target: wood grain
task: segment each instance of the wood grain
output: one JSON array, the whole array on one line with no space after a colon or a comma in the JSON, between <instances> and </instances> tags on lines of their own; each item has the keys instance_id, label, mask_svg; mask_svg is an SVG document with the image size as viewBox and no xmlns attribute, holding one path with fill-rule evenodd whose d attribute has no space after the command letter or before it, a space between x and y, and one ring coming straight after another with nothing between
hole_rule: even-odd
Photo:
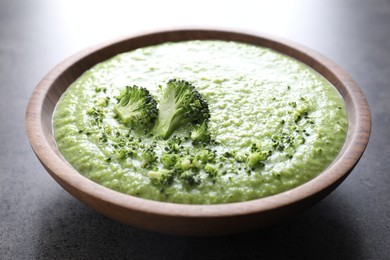
<instances>
[{"instance_id":1,"label":"wood grain","mask_svg":"<svg viewBox=\"0 0 390 260\"><path fill-rule=\"evenodd\" d=\"M38 85L31 96L26 113L26 125L28 137L35 153L44 167L59 184L76 198L97 211L113 219L138 227L163 233L189 235L211 235L236 233L270 225L283 220L301 211L326 196L344 180L356 165L367 146L371 129L371 119L368 104L361 90L348 74L331 61L316 52L298 44L268 36L237 32L205 30L175 30L142 34L101 45L85 50L69 58L57 66L46 75ZM58 99L71 83L92 66L117 54L138 48L170 41L174 42L197 39L213 39L242 42L267 47L288 55L305 63L321 74L333 84L341 94L345 102L349 118L349 128L345 143L339 155L327 169L316 178L294 189L273 196L246 202L215 205L185 205L152 201L125 195L106 188L87 179L74 170L61 156L56 146L52 133L52 114Z\"/></svg>"}]
</instances>

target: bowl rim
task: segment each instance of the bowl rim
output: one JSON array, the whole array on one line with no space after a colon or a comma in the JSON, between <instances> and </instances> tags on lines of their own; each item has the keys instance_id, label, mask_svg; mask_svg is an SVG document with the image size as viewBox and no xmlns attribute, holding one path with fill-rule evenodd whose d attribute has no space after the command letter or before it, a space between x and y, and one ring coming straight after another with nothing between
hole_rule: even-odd
<instances>
[{"instance_id":1,"label":"bowl rim","mask_svg":"<svg viewBox=\"0 0 390 260\"><path fill-rule=\"evenodd\" d=\"M73 195L83 196L87 195L108 205L113 204L119 207L155 215L159 215L192 218L215 218L228 217L251 214L277 209L305 199L323 191L336 182L341 182L354 167L361 157L368 143L371 130L371 118L368 103L363 93L351 76L337 65L321 54L302 45L278 37L247 31L200 29L174 29L143 32L91 47L76 53L53 68L39 83L31 95L26 112L26 128L31 147L42 164L55 180ZM115 191L96 183L81 175L67 163L57 151L52 150L50 145L54 141L52 136L46 136L42 116L44 109L42 105L53 83L57 80L59 76L87 56L95 54L101 50L126 41L130 41L138 37L151 37L165 33L186 33L190 34L195 32L214 32L249 36L263 39L270 42L272 50L280 51L277 47L287 47L288 51L282 53L294 58L289 52L296 52L320 64L328 70L336 80L340 81L345 86L346 94L353 105L354 115L357 119L356 128L352 133L350 128L347 134L351 139L348 145L344 144L342 151L330 166L316 177L309 181L290 190L270 196L249 201L220 204L205 205L179 204L149 200L132 196ZM322 74L320 69L313 69ZM312 68L312 64L305 63ZM61 183L67 183L66 187Z\"/></svg>"}]
</instances>

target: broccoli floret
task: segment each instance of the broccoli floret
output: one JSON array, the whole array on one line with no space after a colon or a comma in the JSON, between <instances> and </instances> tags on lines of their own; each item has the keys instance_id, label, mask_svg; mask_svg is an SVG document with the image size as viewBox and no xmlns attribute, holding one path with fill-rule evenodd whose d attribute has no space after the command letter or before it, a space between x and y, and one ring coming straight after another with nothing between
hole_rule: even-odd
<instances>
[{"instance_id":1,"label":"broccoli floret","mask_svg":"<svg viewBox=\"0 0 390 260\"><path fill-rule=\"evenodd\" d=\"M176 163L175 167L178 171L182 172L188 170L193 167L192 160L193 159L189 156L184 157L180 158L180 160Z\"/></svg>"},{"instance_id":2,"label":"broccoli floret","mask_svg":"<svg viewBox=\"0 0 390 260\"><path fill-rule=\"evenodd\" d=\"M218 173L218 169L215 165L208 163L207 163L204 168L204 171L210 175L211 177L215 177Z\"/></svg>"},{"instance_id":3,"label":"broccoli floret","mask_svg":"<svg viewBox=\"0 0 390 260\"><path fill-rule=\"evenodd\" d=\"M102 128L104 126L103 121L105 117L105 113L102 107L92 107L86 111L87 115L91 116L92 121L94 125L96 125L100 128Z\"/></svg>"},{"instance_id":4,"label":"broccoli floret","mask_svg":"<svg viewBox=\"0 0 390 260\"><path fill-rule=\"evenodd\" d=\"M205 142L205 143L210 141L210 135L208 131L208 125L206 119L203 123L196 125L196 127L191 133L191 138L193 142L193 144L196 144L200 142Z\"/></svg>"},{"instance_id":5,"label":"broccoli floret","mask_svg":"<svg viewBox=\"0 0 390 260\"><path fill-rule=\"evenodd\" d=\"M153 149L149 148L151 149L147 149L142 153L141 157L141 161L142 160L140 165L142 168L146 168L150 166L151 166L151 164L157 160L157 157Z\"/></svg>"},{"instance_id":6,"label":"broccoli floret","mask_svg":"<svg viewBox=\"0 0 390 260\"><path fill-rule=\"evenodd\" d=\"M165 169L160 169L157 171L149 171L148 174L149 178L153 181L162 184L168 184L172 183L173 179L174 171L172 171Z\"/></svg>"},{"instance_id":7,"label":"broccoli floret","mask_svg":"<svg viewBox=\"0 0 390 260\"><path fill-rule=\"evenodd\" d=\"M179 157L177 154L165 153L163 154L162 154L160 159L161 163L165 166L163 167L169 169L173 168L177 162Z\"/></svg>"},{"instance_id":8,"label":"broccoli floret","mask_svg":"<svg viewBox=\"0 0 390 260\"><path fill-rule=\"evenodd\" d=\"M177 129L190 123L193 124L199 124L210 119L210 111L207 103L193 85L186 81L173 79L173 80L168 81L167 86L164 90L162 98L160 103L158 119L153 130L154 133L166 139Z\"/></svg>"},{"instance_id":9,"label":"broccoli floret","mask_svg":"<svg viewBox=\"0 0 390 260\"><path fill-rule=\"evenodd\" d=\"M169 140L167 141L167 145L164 149L166 152L171 153L176 153L180 150L181 140L179 138L175 138L174 136Z\"/></svg>"},{"instance_id":10,"label":"broccoli floret","mask_svg":"<svg viewBox=\"0 0 390 260\"><path fill-rule=\"evenodd\" d=\"M266 165L262 162L266 160L272 155L272 151L268 149L260 143L253 143L250 148L250 153L247 158L246 161L247 166L251 169L260 168L264 167ZM244 158L239 158L242 159Z\"/></svg>"},{"instance_id":11,"label":"broccoli floret","mask_svg":"<svg viewBox=\"0 0 390 260\"><path fill-rule=\"evenodd\" d=\"M248 167L251 169L261 168L264 167L264 163L262 161L266 159L266 158L263 153L256 152L249 155L246 161Z\"/></svg>"},{"instance_id":12,"label":"broccoli floret","mask_svg":"<svg viewBox=\"0 0 390 260\"><path fill-rule=\"evenodd\" d=\"M118 104L114 107L114 111L118 116L122 123L126 124L134 128L150 128L154 123L158 115L157 103L151 95L147 89L135 86L126 86L125 90L121 94L118 99Z\"/></svg>"},{"instance_id":13,"label":"broccoli floret","mask_svg":"<svg viewBox=\"0 0 390 260\"><path fill-rule=\"evenodd\" d=\"M193 161L193 165L195 168L202 169L206 163L213 163L215 160L216 154L212 150L202 149L200 152L195 155Z\"/></svg>"},{"instance_id":14,"label":"broccoli floret","mask_svg":"<svg viewBox=\"0 0 390 260\"><path fill-rule=\"evenodd\" d=\"M135 153L131 150L127 148L122 147L120 148L119 148L115 151L116 155L117 158L120 159L124 159L128 157L132 157L134 154Z\"/></svg>"},{"instance_id":15,"label":"broccoli floret","mask_svg":"<svg viewBox=\"0 0 390 260\"><path fill-rule=\"evenodd\" d=\"M186 182L185 183L189 185L189 186L198 185L201 183L201 179L199 174L197 172L191 171L185 171L180 174L180 179L181 179Z\"/></svg>"}]
</instances>

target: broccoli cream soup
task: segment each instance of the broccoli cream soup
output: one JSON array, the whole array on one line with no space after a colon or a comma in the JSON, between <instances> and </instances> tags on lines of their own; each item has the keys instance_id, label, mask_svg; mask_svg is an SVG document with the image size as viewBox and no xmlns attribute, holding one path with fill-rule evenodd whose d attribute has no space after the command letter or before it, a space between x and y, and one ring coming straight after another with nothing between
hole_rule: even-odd
<instances>
[{"instance_id":1,"label":"broccoli cream soup","mask_svg":"<svg viewBox=\"0 0 390 260\"><path fill-rule=\"evenodd\" d=\"M272 195L291 189L312 179L324 170L337 156L343 144L348 128L347 115L342 98L333 86L319 74L300 62L270 49L235 42L215 41L188 41L176 43L168 43L139 49L118 55L93 67L76 80L62 96L55 110L53 121L53 129L57 145L64 158L81 174L97 183L120 192L147 199L177 203L200 204L212 204L245 201Z\"/></svg>"}]
</instances>

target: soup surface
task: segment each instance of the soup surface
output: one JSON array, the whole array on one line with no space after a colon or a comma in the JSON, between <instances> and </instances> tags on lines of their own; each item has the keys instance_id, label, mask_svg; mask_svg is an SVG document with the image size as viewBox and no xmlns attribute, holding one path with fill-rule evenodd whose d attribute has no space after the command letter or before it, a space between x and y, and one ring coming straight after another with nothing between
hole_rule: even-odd
<instances>
[{"instance_id":1,"label":"soup surface","mask_svg":"<svg viewBox=\"0 0 390 260\"><path fill-rule=\"evenodd\" d=\"M347 115L342 98L335 88L324 78L305 64L269 49L235 42L215 41L187 41L146 47L118 55L93 67L76 80L63 95L57 105L53 118L53 129L57 145L64 158L82 175L102 185L120 192L148 199L169 202L195 204L210 204L246 201L279 193L293 188L317 176L335 159L343 144L348 128ZM154 134L148 129L133 129L119 120L114 108L122 91L128 86L136 85L147 89L159 105L166 83L173 79L189 81L207 102L210 112L208 124L209 141L193 142L191 135L196 127L192 124L181 126L167 140Z\"/></svg>"}]
</instances>

